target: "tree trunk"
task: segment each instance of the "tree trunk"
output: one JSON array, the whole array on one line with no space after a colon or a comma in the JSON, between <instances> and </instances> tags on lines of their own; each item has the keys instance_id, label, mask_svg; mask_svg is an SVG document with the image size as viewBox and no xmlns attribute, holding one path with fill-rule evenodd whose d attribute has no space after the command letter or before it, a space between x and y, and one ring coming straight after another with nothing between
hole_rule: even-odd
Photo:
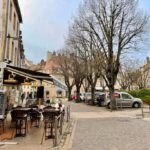
<instances>
[{"instance_id":1,"label":"tree trunk","mask_svg":"<svg viewBox=\"0 0 150 150\"><path fill-rule=\"evenodd\" d=\"M91 101L94 106L95 94L95 86L92 86L91 84Z\"/></svg>"},{"instance_id":2,"label":"tree trunk","mask_svg":"<svg viewBox=\"0 0 150 150\"><path fill-rule=\"evenodd\" d=\"M80 88L77 84L76 87L76 91L77 97L76 102L80 102Z\"/></svg>"},{"instance_id":3,"label":"tree trunk","mask_svg":"<svg viewBox=\"0 0 150 150\"><path fill-rule=\"evenodd\" d=\"M113 86L109 86L110 100L110 107L111 111L115 109L116 109L116 102L114 96L114 87Z\"/></svg>"},{"instance_id":4,"label":"tree trunk","mask_svg":"<svg viewBox=\"0 0 150 150\"><path fill-rule=\"evenodd\" d=\"M71 101L71 90L73 89L69 88L68 89L68 101Z\"/></svg>"},{"instance_id":5,"label":"tree trunk","mask_svg":"<svg viewBox=\"0 0 150 150\"><path fill-rule=\"evenodd\" d=\"M87 93L89 88L87 87L85 88L84 89L85 93Z\"/></svg>"}]
</instances>

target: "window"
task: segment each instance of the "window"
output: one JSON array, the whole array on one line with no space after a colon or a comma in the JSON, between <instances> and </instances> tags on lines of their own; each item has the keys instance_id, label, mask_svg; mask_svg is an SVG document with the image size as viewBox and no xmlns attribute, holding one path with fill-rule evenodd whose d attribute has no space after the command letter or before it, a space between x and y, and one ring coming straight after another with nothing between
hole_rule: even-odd
<instances>
[{"instance_id":1,"label":"window","mask_svg":"<svg viewBox=\"0 0 150 150\"><path fill-rule=\"evenodd\" d=\"M122 98L125 99L132 99L132 97L130 95L126 94L122 94Z\"/></svg>"},{"instance_id":2,"label":"window","mask_svg":"<svg viewBox=\"0 0 150 150\"><path fill-rule=\"evenodd\" d=\"M16 14L14 12L14 18L13 27L15 31L16 25Z\"/></svg>"},{"instance_id":3,"label":"window","mask_svg":"<svg viewBox=\"0 0 150 150\"><path fill-rule=\"evenodd\" d=\"M18 59L17 56L17 48L15 48L14 55L14 65L17 66Z\"/></svg>"},{"instance_id":4,"label":"window","mask_svg":"<svg viewBox=\"0 0 150 150\"><path fill-rule=\"evenodd\" d=\"M18 36L19 32L19 22L17 22L17 26L16 33L17 38L19 35Z\"/></svg>"},{"instance_id":5,"label":"window","mask_svg":"<svg viewBox=\"0 0 150 150\"><path fill-rule=\"evenodd\" d=\"M12 3L10 3L10 9L9 18L11 22L12 19Z\"/></svg>"},{"instance_id":6,"label":"window","mask_svg":"<svg viewBox=\"0 0 150 150\"><path fill-rule=\"evenodd\" d=\"M5 54L7 60L8 58L9 60L9 56L10 44L10 39L8 37L7 41L7 45L6 56Z\"/></svg>"},{"instance_id":7,"label":"window","mask_svg":"<svg viewBox=\"0 0 150 150\"><path fill-rule=\"evenodd\" d=\"M12 46L11 57L11 61L13 62L14 49L14 42L12 42Z\"/></svg>"},{"instance_id":8,"label":"window","mask_svg":"<svg viewBox=\"0 0 150 150\"><path fill-rule=\"evenodd\" d=\"M16 61L15 59L16 63L16 65L17 67L20 62L19 54L18 53L18 49L16 47Z\"/></svg>"}]
</instances>

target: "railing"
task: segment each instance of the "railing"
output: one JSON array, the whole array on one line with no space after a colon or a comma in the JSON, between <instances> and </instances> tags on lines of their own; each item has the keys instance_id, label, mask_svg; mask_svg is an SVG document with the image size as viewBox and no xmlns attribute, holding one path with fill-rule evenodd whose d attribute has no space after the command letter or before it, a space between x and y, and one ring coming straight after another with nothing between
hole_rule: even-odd
<instances>
[{"instance_id":1,"label":"railing","mask_svg":"<svg viewBox=\"0 0 150 150\"><path fill-rule=\"evenodd\" d=\"M54 130L54 144L53 142L54 146L54 147L58 145L60 142L62 136L63 128L63 114L61 113L60 115L55 117Z\"/></svg>"},{"instance_id":2,"label":"railing","mask_svg":"<svg viewBox=\"0 0 150 150\"><path fill-rule=\"evenodd\" d=\"M66 109L67 113L66 111L67 115L66 113L67 117L67 122L69 122L70 118L70 104L69 107L68 105Z\"/></svg>"},{"instance_id":3,"label":"railing","mask_svg":"<svg viewBox=\"0 0 150 150\"><path fill-rule=\"evenodd\" d=\"M60 142L63 135L63 129L64 121L64 117L65 113L63 111L60 115L55 117L54 130L54 139L53 143L54 147L58 146ZM66 111L66 121L69 122L70 118L70 106L67 106Z\"/></svg>"},{"instance_id":4,"label":"railing","mask_svg":"<svg viewBox=\"0 0 150 150\"><path fill-rule=\"evenodd\" d=\"M144 114L149 113L150 113L150 103L147 103L148 107L145 107L143 104L141 107L142 116L144 119ZM144 107L145 108L149 109L146 111L144 111Z\"/></svg>"}]
</instances>

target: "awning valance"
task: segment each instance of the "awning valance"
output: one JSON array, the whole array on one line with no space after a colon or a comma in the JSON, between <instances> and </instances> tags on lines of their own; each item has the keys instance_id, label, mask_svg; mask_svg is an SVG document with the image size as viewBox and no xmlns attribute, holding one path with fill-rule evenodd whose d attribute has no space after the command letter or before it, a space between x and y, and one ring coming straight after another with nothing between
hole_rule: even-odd
<instances>
[{"instance_id":1,"label":"awning valance","mask_svg":"<svg viewBox=\"0 0 150 150\"><path fill-rule=\"evenodd\" d=\"M3 83L4 85L9 84L18 85L24 82L26 78L27 79L29 80L27 81L48 81L48 82L57 86L65 90L66 90L66 86L64 84L54 77L48 74L40 72L34 71L28 69L16 67L6 64L4 62L0 64L1 68L2 71L3 69ZM13 74L14 76L14 80L18 81L16 82L6 82ZM1 72L0 75L2 74Z\"/></svg>"},{"instance_id":2,"label":"awning valance","mask_svg":"<svg viewBox=\"0 0 150 150\"><path fill-rule=\"evenodd\" d=\"M18 84L23 83L26 78L30 81L41 80L39 81L47 80L53 82L53 80L49 74L47 74L43 73L30 70L22 68L12 66L8 65L6 65L5 69L4 67L3 83L4 84L8 84L7 79L9 79L12 74L14 75L14 79L18 82L12 84ZM10 83L11 85L11 82Z\"/></svg>"}]
</instances>

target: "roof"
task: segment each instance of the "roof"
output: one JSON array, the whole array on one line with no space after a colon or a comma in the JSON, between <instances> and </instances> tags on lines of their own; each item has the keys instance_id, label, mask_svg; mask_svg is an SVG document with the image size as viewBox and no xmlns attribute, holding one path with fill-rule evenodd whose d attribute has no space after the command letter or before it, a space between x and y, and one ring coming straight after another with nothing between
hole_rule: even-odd
<instances>
[{"instance_id":1,"label":"roof","mask_svg":"<svg viewBox=\"0 0 150 150\"><path fill-rule=\"evenodd\" d=\"M7 68L10 68L23 72L33 76L37 76L50 77L49 74L38 72L26 69L22 68L15 67L13 66L7 65Z\"/></svg>"},{"instance_id":2,"label":"roof","mask_svg":"<svg viewBox=\"0 0 150 150\"><path fill-rule=\"evenodd\" d=\"M19 0L13 0L18 16L20 24L21 23L23 23L22 16L20 9L20 7L18 1Z\"/></svg>"}]
</instances>

